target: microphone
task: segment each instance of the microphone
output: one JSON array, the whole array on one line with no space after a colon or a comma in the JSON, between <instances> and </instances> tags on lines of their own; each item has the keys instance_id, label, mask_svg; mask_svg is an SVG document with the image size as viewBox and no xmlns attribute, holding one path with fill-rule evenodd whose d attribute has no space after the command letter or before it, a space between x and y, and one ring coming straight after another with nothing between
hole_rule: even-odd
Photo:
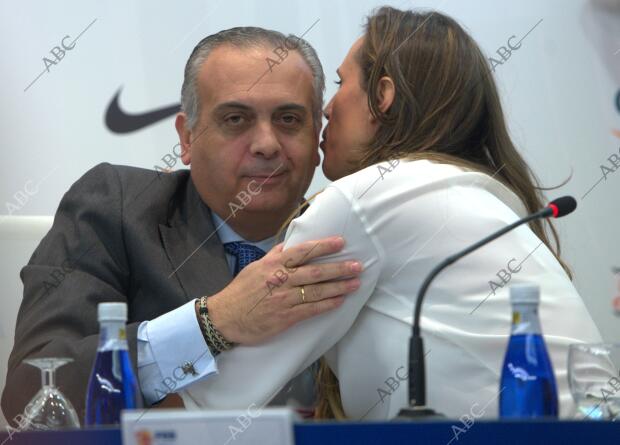
<instances>
[{"instance_id":1,"label":"microphone","mask_svg":"<svg viewBox=\"0 0 620 445\"><path fill-rule=\"evenodd\" d=\"M436 417L444 417L426 406L426 392L425 361L423 341L420 332L420 317L423 300L432 281L441 271L455 262L501 236L521 225L537 219L550 218L548 217L559 218L565 216L573 212L577 206L576 200L571 196L563 196L549 203L546 207L515 222L501 229L457 253L450 256L433 268L420 287L415 304L414 315L409 351L409 407L401 409L398 416L399 419L408 419Z\"/></svg>"}]
</instances>

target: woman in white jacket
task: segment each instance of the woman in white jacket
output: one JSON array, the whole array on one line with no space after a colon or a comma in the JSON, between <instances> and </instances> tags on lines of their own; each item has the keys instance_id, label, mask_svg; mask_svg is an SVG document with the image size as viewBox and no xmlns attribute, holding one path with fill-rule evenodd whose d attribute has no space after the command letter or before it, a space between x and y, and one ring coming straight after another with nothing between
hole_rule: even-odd
<instances>
[{"instance_id":1,"label":"woman in white jacket","mask_svg":"<svg viewBox=\"0 0 620 445\"><path fill-rule=\"evenodd\" d=\"M186 407L243 408L265 405L289 380L323 355L326 360L319 376L320 396L316 417L347 417L353 419L389 419L407 404L407 361L413 309L418 288L429 271L444 258L544 205L536 180L509 138L496 88L487 61L472 38L453 20L437 12L419 13L385 7L368 18L365 34L356 42L338 70L340 88L324 110L329 123L323 133L324 174L334 181L287 230L286 245L341 234L347 242L342 252L322 260L358 259L364 264L360 288L336 310L301 323L264 344L252 347L240 346L219 355L219 373L181 393ZM509 284L525 282L539 283L541 289L540 320L557 378L561 417L573 414L573 404L567 382L567 352L569 343L601 341L600 334L587 311L541 222L534 222L513 231L445 270L431 286L422 311L421 328L426 343L427 404L450 417L459 417L475 406L487 417L496 417L500 370L510 330ZM557 244L555 230L548 227Z\"/></svg>"}]
</instances>

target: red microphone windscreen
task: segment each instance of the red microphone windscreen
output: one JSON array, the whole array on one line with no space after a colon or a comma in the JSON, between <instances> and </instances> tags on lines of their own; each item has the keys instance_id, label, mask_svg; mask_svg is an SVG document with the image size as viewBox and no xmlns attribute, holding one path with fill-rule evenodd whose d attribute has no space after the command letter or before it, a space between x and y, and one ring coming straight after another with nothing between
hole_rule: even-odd
<instances>
[{"instance_id":1,"label":"red microphone windscreen","mask_svg":"<svg viewBox=\"0 0 620 445\"><path fill-rule=\"evenodd\" d=\"M577 205L577 201L571 196L565 196L556 199L547 205L552 209L554 218L562 217L571 213L576 209Z\"/></svg>"}]
</instances>

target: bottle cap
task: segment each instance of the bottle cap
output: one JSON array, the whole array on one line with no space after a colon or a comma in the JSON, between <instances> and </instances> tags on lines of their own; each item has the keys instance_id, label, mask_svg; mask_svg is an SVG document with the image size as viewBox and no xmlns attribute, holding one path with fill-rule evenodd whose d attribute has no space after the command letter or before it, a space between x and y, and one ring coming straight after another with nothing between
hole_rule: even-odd
<instances>
[{"instance_id":1,"label":"bottle cap","mask_svg":"<svg viewBox=\"0 0 620 445\"><path fill-rule=\"evenodd\" d=\"M538 285L534 284L518 284L510 287L510 298L511 304L539 304L540 298L540 289Z\"/></svg>"},{"instance_id":2,"label":"bottle cap","mask_svg":"<svg viewBox=\"0 0 620 445\"><path fill-rule=\"evenodd\" d=\"M113 303L99 303L98 308L98 322L107 321L120 321L127 322L127 307L126 303L120 303L117 302Z\"/></svg>"}]
</instances>

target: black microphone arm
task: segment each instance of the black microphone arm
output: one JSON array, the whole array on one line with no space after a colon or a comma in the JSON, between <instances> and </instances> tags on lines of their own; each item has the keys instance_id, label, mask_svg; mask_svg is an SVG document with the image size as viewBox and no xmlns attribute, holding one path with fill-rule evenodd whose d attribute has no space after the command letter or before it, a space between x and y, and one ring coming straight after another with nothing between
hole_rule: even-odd
<instances>
[{"instance_id":1,"label":"black microphone arm","mask_svg":"<svg viewBox=\"0 0 620 445\"><path fill-rule=\"evenodd\" d=\"M409 351L409 407L402 409L399 414L398 418L443 417L426 406L426 392L425 357L423 340L420 334L420 320L422 304L426 293L433 280L441 271L455 262L519 226L540 218L555 217L560 217L572 212L576 207L576 201L571 196L557 199L541 210L515 222L501 229L457 253L450 256L433 268L424 281L419 289L415 305L411 339Z\"/></svg>"}]
</instances>

